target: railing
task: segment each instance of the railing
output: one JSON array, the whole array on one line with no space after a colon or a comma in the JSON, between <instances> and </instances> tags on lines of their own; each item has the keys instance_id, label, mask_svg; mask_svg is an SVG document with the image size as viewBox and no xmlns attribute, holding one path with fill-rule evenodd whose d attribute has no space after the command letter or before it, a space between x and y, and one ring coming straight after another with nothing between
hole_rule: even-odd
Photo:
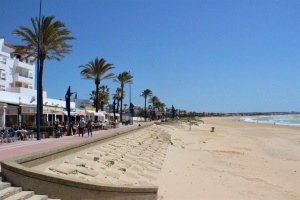
<instances>
[{"instance_id":1,"label":"railing","mask_svg":"<svg viewBox=\"0 0 300 200\"><path fill-rule=\"evenodd\" d=\"M33 79L29 78L28 76L19 74L20 73L15 73L14 76L14 81L16 81L26 83L30 85L33 85Z\"/></svg>"},{"instance_id":2,"label":"railing","mask_svg":"<svg viewBox=\"0 0 300 200\"><path fill-rule=\"evenodd\" d=\"M13 66L18 67L19 67L27 69L33 70L34 66L33 64L27 63L20 61L17 59L15 61L15 65Z\"/></svg>"}]
</instances>

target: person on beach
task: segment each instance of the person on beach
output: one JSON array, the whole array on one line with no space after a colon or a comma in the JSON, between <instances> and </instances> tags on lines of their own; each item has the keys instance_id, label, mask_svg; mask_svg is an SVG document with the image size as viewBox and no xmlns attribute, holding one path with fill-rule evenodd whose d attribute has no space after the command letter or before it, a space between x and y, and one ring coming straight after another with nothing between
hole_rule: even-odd
<instances>
[{"instance_id":1,"label":"person on beach","mask_svg":"<svg viewBox=\"0 0 300 200\"><path fill-rule=\"evenodd\" d=\"M79 137L81 133L82 134L82 138L83 137L85 125L86 124L84 119L83 117L79 123Z\"/></svg>"},{"instance_id":2,"label":"person on beach","mask_svg":"<svg viewBox=\"0 0 300 200\"><path fill-rule=\"evenodd\" d=\"M88 136L89 138L89 133L91 133L91 138L92 136L92 122L90 119L87 124L87 128Z\"/></svg>"},{"instance_id":3,"label":"person on beach","mask_svg":"<svg viewBox=\"0 0 300 200\"><path fill-rule=\"evenodd\" d=\"M55 121L54 124L54 133L55 137L61 137L61 133L59 132L61 132L57 121Z\"/></svg>"},{"instance_id":4,"label":"person on beach","mask_svg":"<svg viewBox=\"0 0 300 200\"><path fill-rule=\"evenodd\" d=\"M61 132L61 136L62 138L64 134L65 135L67 132L67 127L65 122L63 122L63 127Z\"/></svg>"}]
</instances>

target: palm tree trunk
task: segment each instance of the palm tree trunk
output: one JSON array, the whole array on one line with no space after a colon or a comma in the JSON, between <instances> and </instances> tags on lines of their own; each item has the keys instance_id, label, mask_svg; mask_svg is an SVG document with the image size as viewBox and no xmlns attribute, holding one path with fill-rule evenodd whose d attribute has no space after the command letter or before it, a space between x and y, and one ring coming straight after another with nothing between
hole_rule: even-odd
<instances>
[{"instance_id":1,"label":"palm tree trunk","mask_svg":"<svg viewBox=\"0 0 300 200\"><path fill-rule=\"evenodd\" d=\"M96 112L98 112L99 102L98 104L99 98L99 84L96 83L96 100L95 104Z\"/></svg>"},{"instance_id":2,"label":"palm tree trunk","mask_svg":"<svg viewBox=\"0 0 300 200\"><path fill-rule=\"evenodd\" d=\"M119 100L117 100L117 104L116 113L119 113Z\"/></svg>"},{"instance_id":3,"label":"palm tree trunk","mask_svg":"<svg viewBox=\"0 0 300 200\"><path fill-rule=\"evenodd\" d=\"M147 116L146 109L146 99L147 97L145 95L145 100L144 113L144 119L146 122L146 114Z\"/></svg>"},{"instance_id":4,"label":"palm tree trunk","mask_svg":"<svg viewBox=\"0 0 300 200\"><path fill-rule=\"evenodd\" d=\"M120 111L121 109L120 116L120 120L122 123L122 102L123 98L121 98L121 104L120 108L121 106Z\"/></svg>"},{"instance_id":5,"label":"palm tree trunk","mask_svg":"<svg viewBox=\"0 0 300 200\"><path fill-rule=\"evenodd\" d=\"M121 109L120 118L120 122L122 122L122 106L123 96L124 86L121 86Z\"/></svg>"}]
</instances>

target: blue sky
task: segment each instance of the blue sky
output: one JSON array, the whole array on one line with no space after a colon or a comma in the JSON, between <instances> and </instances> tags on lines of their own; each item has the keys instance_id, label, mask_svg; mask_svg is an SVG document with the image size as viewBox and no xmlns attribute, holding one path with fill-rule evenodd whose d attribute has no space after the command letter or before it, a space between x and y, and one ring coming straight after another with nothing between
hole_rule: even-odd
<instances>
[{"instance_id":1,"label":"blue sky","mask_svg":"<svg viewBox=\"0 0 300 200\"><path fill-rule=\"evenodd\" d=\"M144 102L140 95L144 89L151 89L153 94L168 106L198 112L205 112L300 111L300 0L279 1L275 0L164 0L85 0L42 0L42 15L48 16L54 15L56 19L63 22L77 40L69 42L73 47L73 52L68 55L61 61L46 61L43 79L43 85L49 98L63 99L69 85L78 94L79 98L88 98L95 85L93 81L81 80L79 73L81 69L77 67L87 63L97 57L106 59L107 63L113 63L115 68L112 72L118 74L124 71L130 71L134 77L131 89L131 97L134 104L143 106ZM20 44L20 38L12 35L12 31L20 25L31 27L30 18L38 16L39 10L39 0L1 0L1 22L0 37L4 37L6 42L12 44ZM111 80L104 80L100 85L109 85L112 94L119 85ZM124 102L129 102L129 86L125 86L126 96Z\"/></svg>"}]
</instances>

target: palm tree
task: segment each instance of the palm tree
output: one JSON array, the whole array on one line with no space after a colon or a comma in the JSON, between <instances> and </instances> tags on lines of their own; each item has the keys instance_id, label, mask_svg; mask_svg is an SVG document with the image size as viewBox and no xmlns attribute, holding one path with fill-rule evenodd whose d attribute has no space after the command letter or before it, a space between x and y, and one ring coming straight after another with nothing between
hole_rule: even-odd
<instances>
[{"instance_id":1,"label":"palm tree","mask_svg":"<svg viewBox=\"0 0 300 200\"><path fill-rule=\"evenodd\" d=\"M159 98L157 96L153 96L149 99L149 103L152 103L152 107L154 116L151 117L155 117L156 116L155 109L156 108L158 108L158 105L160 102Z\"/></svg>"},{"instance_id":2,"label":"palm tree","mask_svg":"<svg viewBox=\"0 0 300 200\"><path fill-rule=\"evenodd\" d=\"M152 91L149 89L145 89L147 90L144 90L140 96L144 97L145 101L144 110L144 118L146 122L147 111L146 110L146 103L147 97L153 96L152 95Z\"/></svg>"},{"instance_id":3,"label":"palm tree","mask_svg":"<svg viewBox=\"0 0 300 200\"><path fill-rule=\"evenodd\" d=\"M116 94L113 94L113 99L117 100L117 104L116 113L120 112L119 111L119 104L121 100L121 95L122 91L121 88L118 87L116 91Z\"/></svg>"},{"instance_id":4,"label":"palm tree","mask_svg":"<svg viewBox=\"0 0 300 200\"><path fill-rule=\"evenodd\" d=\"M109 100L109 92L110 90L107 85L102 85L104 86L100 86L99 91L99 100L100 108L103 112L104 108L104 105L107 104L108 104Z\"/></svg>"},{"instance_id":5,"label":"palm tree","mask_svg":"<svg viewBox=\"0 0 300 200\"><path fill-rule=\"evenodd\" d=\"M127 84L131 84L132 82L132 80L133 76L128 72L124 72L120 74L113 79L113 81L118 83L121 84L121 91L122 89L121 96L121 110L120 119L122 122L122 103L124 96L124 85Z\"/></svg>"},{"instance_id":6,"label":"palm tree","mask_svg":"<svg viewBox=\"0 0 300 200\"><path fill-rule=\"evenodd\" d=\"M90 99L93 100L93 105L91 106L95 107L96 97L96 93L93 89L92 92L90 95Z\"/></svg>"},{"instance_id":7,"label":"palm tree","mask_svg":"<svg viewBox=\"0 0 300 200\"><path fill-rule=\"evenodd\" d=\"M124 106L124 113L126 109L126 107L129 105L125 103Z\"/></svg>"},{"instance_id":8,"label":"palm tree","mask_svg":"<svg viewBox=\"0 0 300 200\"><path fill-rule=\"evenodd\" d=\"M109 79L114 77L114 74L112 73L106 74L109 70L114 69L113 64L105 64L106 60L102 58L99 61L98 56L94 61L90 61L90 62L84 65L80 65L79 68L83 68L80 74L82 77L82 79L93 80L94 80L96 87L96 100L95 104L96 112L98 112L99 108L99 88L101 80L103 81L104 80Z\"/></svg>"},{"instance_id":9,"label":"palm tree","mask_svg":"<svg viewBox=\"0 0 300 200\"><path fill-rule=\"evenodd\" d=\"M13 53L16 55L27 55L23 58L36 57L37 54L39 54L40 60L38 79L39 87L39 97L40 105L41 117L43 114L43 80L44 62L46 59L51 60L55 60L59 61L67 54L71 52L71 45L65 43L70 40L74 40L75 38L70 36L71 32L65 27L64 23L57 21L54 22L54 16L44 17L43 15L41 25L38 17L30 19L33 26L33 31L29 28L23 26L19 26L19 29L14 30L13 33L14 35L22 37L21 41L27 44L25 45L14 45L15 52ZM38 53L38 38L40 38L40 50ZM40 36L39 33L39 26L40 28Z\"/></svg>"},{"instance_id":10,"label":"palm tree","mask_svg":"<svg viewBox=\"0 0 300 200\"><path fill-rule=\"evenodd\" d=\"M107 87L109 86L103 85L105 86L100 86L98 94L98 103L101 110L104 110L104 105L107 104L108 104L109 100L109 90L111 90ZM97 107L95 106L96 104L96 91L94 90L92 90L92 93L90 95L90 99L94 100L93 101L93 107Z\"/></svg>"},{"instance_id":11,"label":"palm tree","mask_svg":"<svg viewBox=\"0 0 300 200\"><path fill-rule=\"evenodd\" d=\"M158 105L160 102L159 98L157 96L153 96L149 99L149 103L152 103L152 107L155 112L155 108L158 108Z\"/></svg>"}]
</instances>

